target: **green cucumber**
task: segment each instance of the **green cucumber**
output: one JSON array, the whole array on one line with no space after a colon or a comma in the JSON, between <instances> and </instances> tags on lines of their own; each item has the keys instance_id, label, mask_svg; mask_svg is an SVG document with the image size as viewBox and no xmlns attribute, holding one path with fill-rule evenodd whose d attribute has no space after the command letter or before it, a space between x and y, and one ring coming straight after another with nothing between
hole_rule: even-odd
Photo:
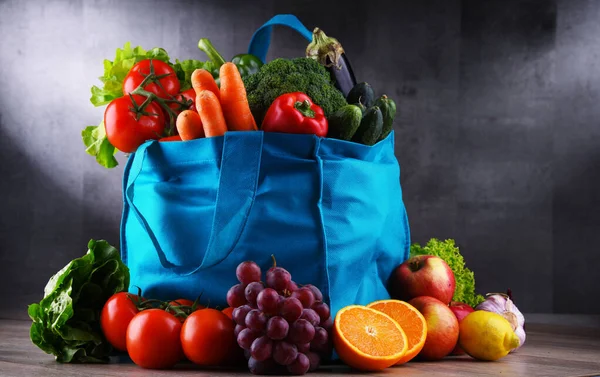
<instances>
[{"instance_id":1,"label":"green cucumber","mask_svg":"<svg viewBox=\"0 0 600 377\"><path fill-rule=\"evenodd\" d=\"M367 107L361 103L357 103L356 106L358 106L360 108L362 116L364 117L365 114L367 110Z\"/></svg>"},{"instance_id":2,"label":"green cucumber","mask_svg":"<svg viewBox=\"0 0 600 377\"><path fill-rule=\"evenodd\" d=\"M374 106L369 108L365 114L357 131L352 139L352 141L367 145L374 145L378 140L381 134L383 127L383 116L379 106Z\"/></svg>"},{"instance_id":3,"label":"green cucumber","mask_svg":"<svg viewBox=\"0 0 600 377\"><path fill-rule=\"evenodd\" d=\"M350 91L347 96L347 102L353 104L361 103L369 108L373 105L374 99L374 92L372 88L367 82L362 82L355 85Z\"/></svg>"},{"instance_id":4,"label":"green cucumber","mask_svg":"<svg viewBox=\"0 0 600 377\"><path fill-rule=\"evenodd\" d=\"M362 115L361 109L355 105L346 105L337 110L335 113L328 118L328 132L327 137L345 140L351 140L361 123Z\"/></svg>"},{"instance_id":5,"label":"green cucumber","mask_svg":"<svg viewBox=\"0 0 600 377\"><path fill-rule=\"evenodd\" d=\"M379 107L381 110L383 118L383 127L381 135L379 141L385 139L393 129L393 124L396 113L396 104L393 99L389 98L385 95L383 95L375 101L375 105Z\"/></svg>"}]
</instances>

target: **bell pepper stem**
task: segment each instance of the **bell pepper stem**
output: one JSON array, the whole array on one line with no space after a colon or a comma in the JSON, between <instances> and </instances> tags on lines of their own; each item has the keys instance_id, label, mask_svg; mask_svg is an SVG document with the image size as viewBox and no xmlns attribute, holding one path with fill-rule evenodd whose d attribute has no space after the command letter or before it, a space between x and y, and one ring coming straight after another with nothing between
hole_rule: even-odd
<instances>
[{"instance_id":1,"label":"bell pepper stem","mask_svg":"<svg viewBox=\"0 0 600 377\"><path fill-rule=\"evenodd\" d=\"M296 101L294 105L295 109L297 110L306 117L310 118L314 118L315 116L315 112L311 109L311 105L309 101L305 100L306 101Z\"/></svg>"},{"instance_id":2,"label":"bell pepper stem","mask_svg":"<svg viewBox=\"0 0 600 377\"><path fill-rule=\"evenodd\" d=\"M225 63L225 61L221 54L217 51L209 39L205 38L201 38L198 43L198 47L201 51L205 52L209 59L219 68Z\"/></svg>"}]
</instances>

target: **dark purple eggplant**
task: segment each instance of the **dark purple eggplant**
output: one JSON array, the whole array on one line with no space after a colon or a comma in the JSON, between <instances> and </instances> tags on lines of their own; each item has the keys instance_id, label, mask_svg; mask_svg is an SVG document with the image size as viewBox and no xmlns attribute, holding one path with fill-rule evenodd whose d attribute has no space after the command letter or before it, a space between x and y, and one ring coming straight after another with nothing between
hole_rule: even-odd
<instances>
[{"instance_id":1,"label":"dark purple eggplant","mask_svg":"<svg viewBox=\"0 0 600 377\"><path fill-rule=\"evenodd\" d=\"M345 54L344 50L340 42L336 38L328 37L320 28L315 28L313 32L312 42L307 47L306 52L306 56L316 60L328 70L334 83L335 87L341 91L345 97L356 84L356 80L349 60Z\"/></svg>"}]
</instances>

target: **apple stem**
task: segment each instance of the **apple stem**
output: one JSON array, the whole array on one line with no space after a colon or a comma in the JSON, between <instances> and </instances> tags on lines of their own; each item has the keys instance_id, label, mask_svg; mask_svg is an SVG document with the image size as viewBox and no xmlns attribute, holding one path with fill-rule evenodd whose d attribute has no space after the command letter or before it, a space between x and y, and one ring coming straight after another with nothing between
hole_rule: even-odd
<instances>
[{"instance_id":1,"label":"apple stem","mask_svg":"<svg viewBox=\"0 0 600 377\"><path fill-rule=\"evenodd\" d=\"M275 258L274 254L271 255L273 262L273 267L276 267L277 266L276 262L276 258Z\"/></svg>"},{"instance_id":2,"label":"apple stem","mask_svg":"<svg viewBox=\"0 0 600 377\"><path fill-rule=\"evenodd\" d=\"M419 270L419 268L420 262L416 260L409 262L410 269L413 273L414 272L418 270Z\"/></svg>"}]
</instances>

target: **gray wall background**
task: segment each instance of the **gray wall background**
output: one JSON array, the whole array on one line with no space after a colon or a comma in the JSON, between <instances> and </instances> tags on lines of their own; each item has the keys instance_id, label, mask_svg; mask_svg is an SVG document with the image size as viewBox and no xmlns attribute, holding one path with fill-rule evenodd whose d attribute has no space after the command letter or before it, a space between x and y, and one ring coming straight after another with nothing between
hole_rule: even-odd
<instances>
[{"instance_id":1,"label":"gray wall background","mask_svg":"<svg viewBox=\"0 0 600 377\"><path fill-rule=\"evenodd\" d=\"M47 279L71 259L84 253L89 238L103 238L118 245L121 204L120 183L124 156L119 156L121 167L104 171L85 151L79 135L82 127L100 122L103 110L89 104L89 89L102 73L102 61L127 41L149 48L164 46L173 58L205 58L195 45L200 37L208 37L227 58L244 51L254 30L275 13L295 13L310 28L318 25L343 43L360 81L368 81L380 92L394 97L399 105L396 150L402 169L401 178L414 241L421 243L432 237L455 239L476 277L480 293L511 288L523 312L600 313L600 301L594 299L600 280L600 217L600 106L600 2L592 0L471 0L373 1L361 6L329 1L14 1L0 1L0 256L0 317L26 318L26 305L40 299ZM276 29L270 56L294 57L303 53L306 43L290 30Z\"/></svg>"}]
</instances>

